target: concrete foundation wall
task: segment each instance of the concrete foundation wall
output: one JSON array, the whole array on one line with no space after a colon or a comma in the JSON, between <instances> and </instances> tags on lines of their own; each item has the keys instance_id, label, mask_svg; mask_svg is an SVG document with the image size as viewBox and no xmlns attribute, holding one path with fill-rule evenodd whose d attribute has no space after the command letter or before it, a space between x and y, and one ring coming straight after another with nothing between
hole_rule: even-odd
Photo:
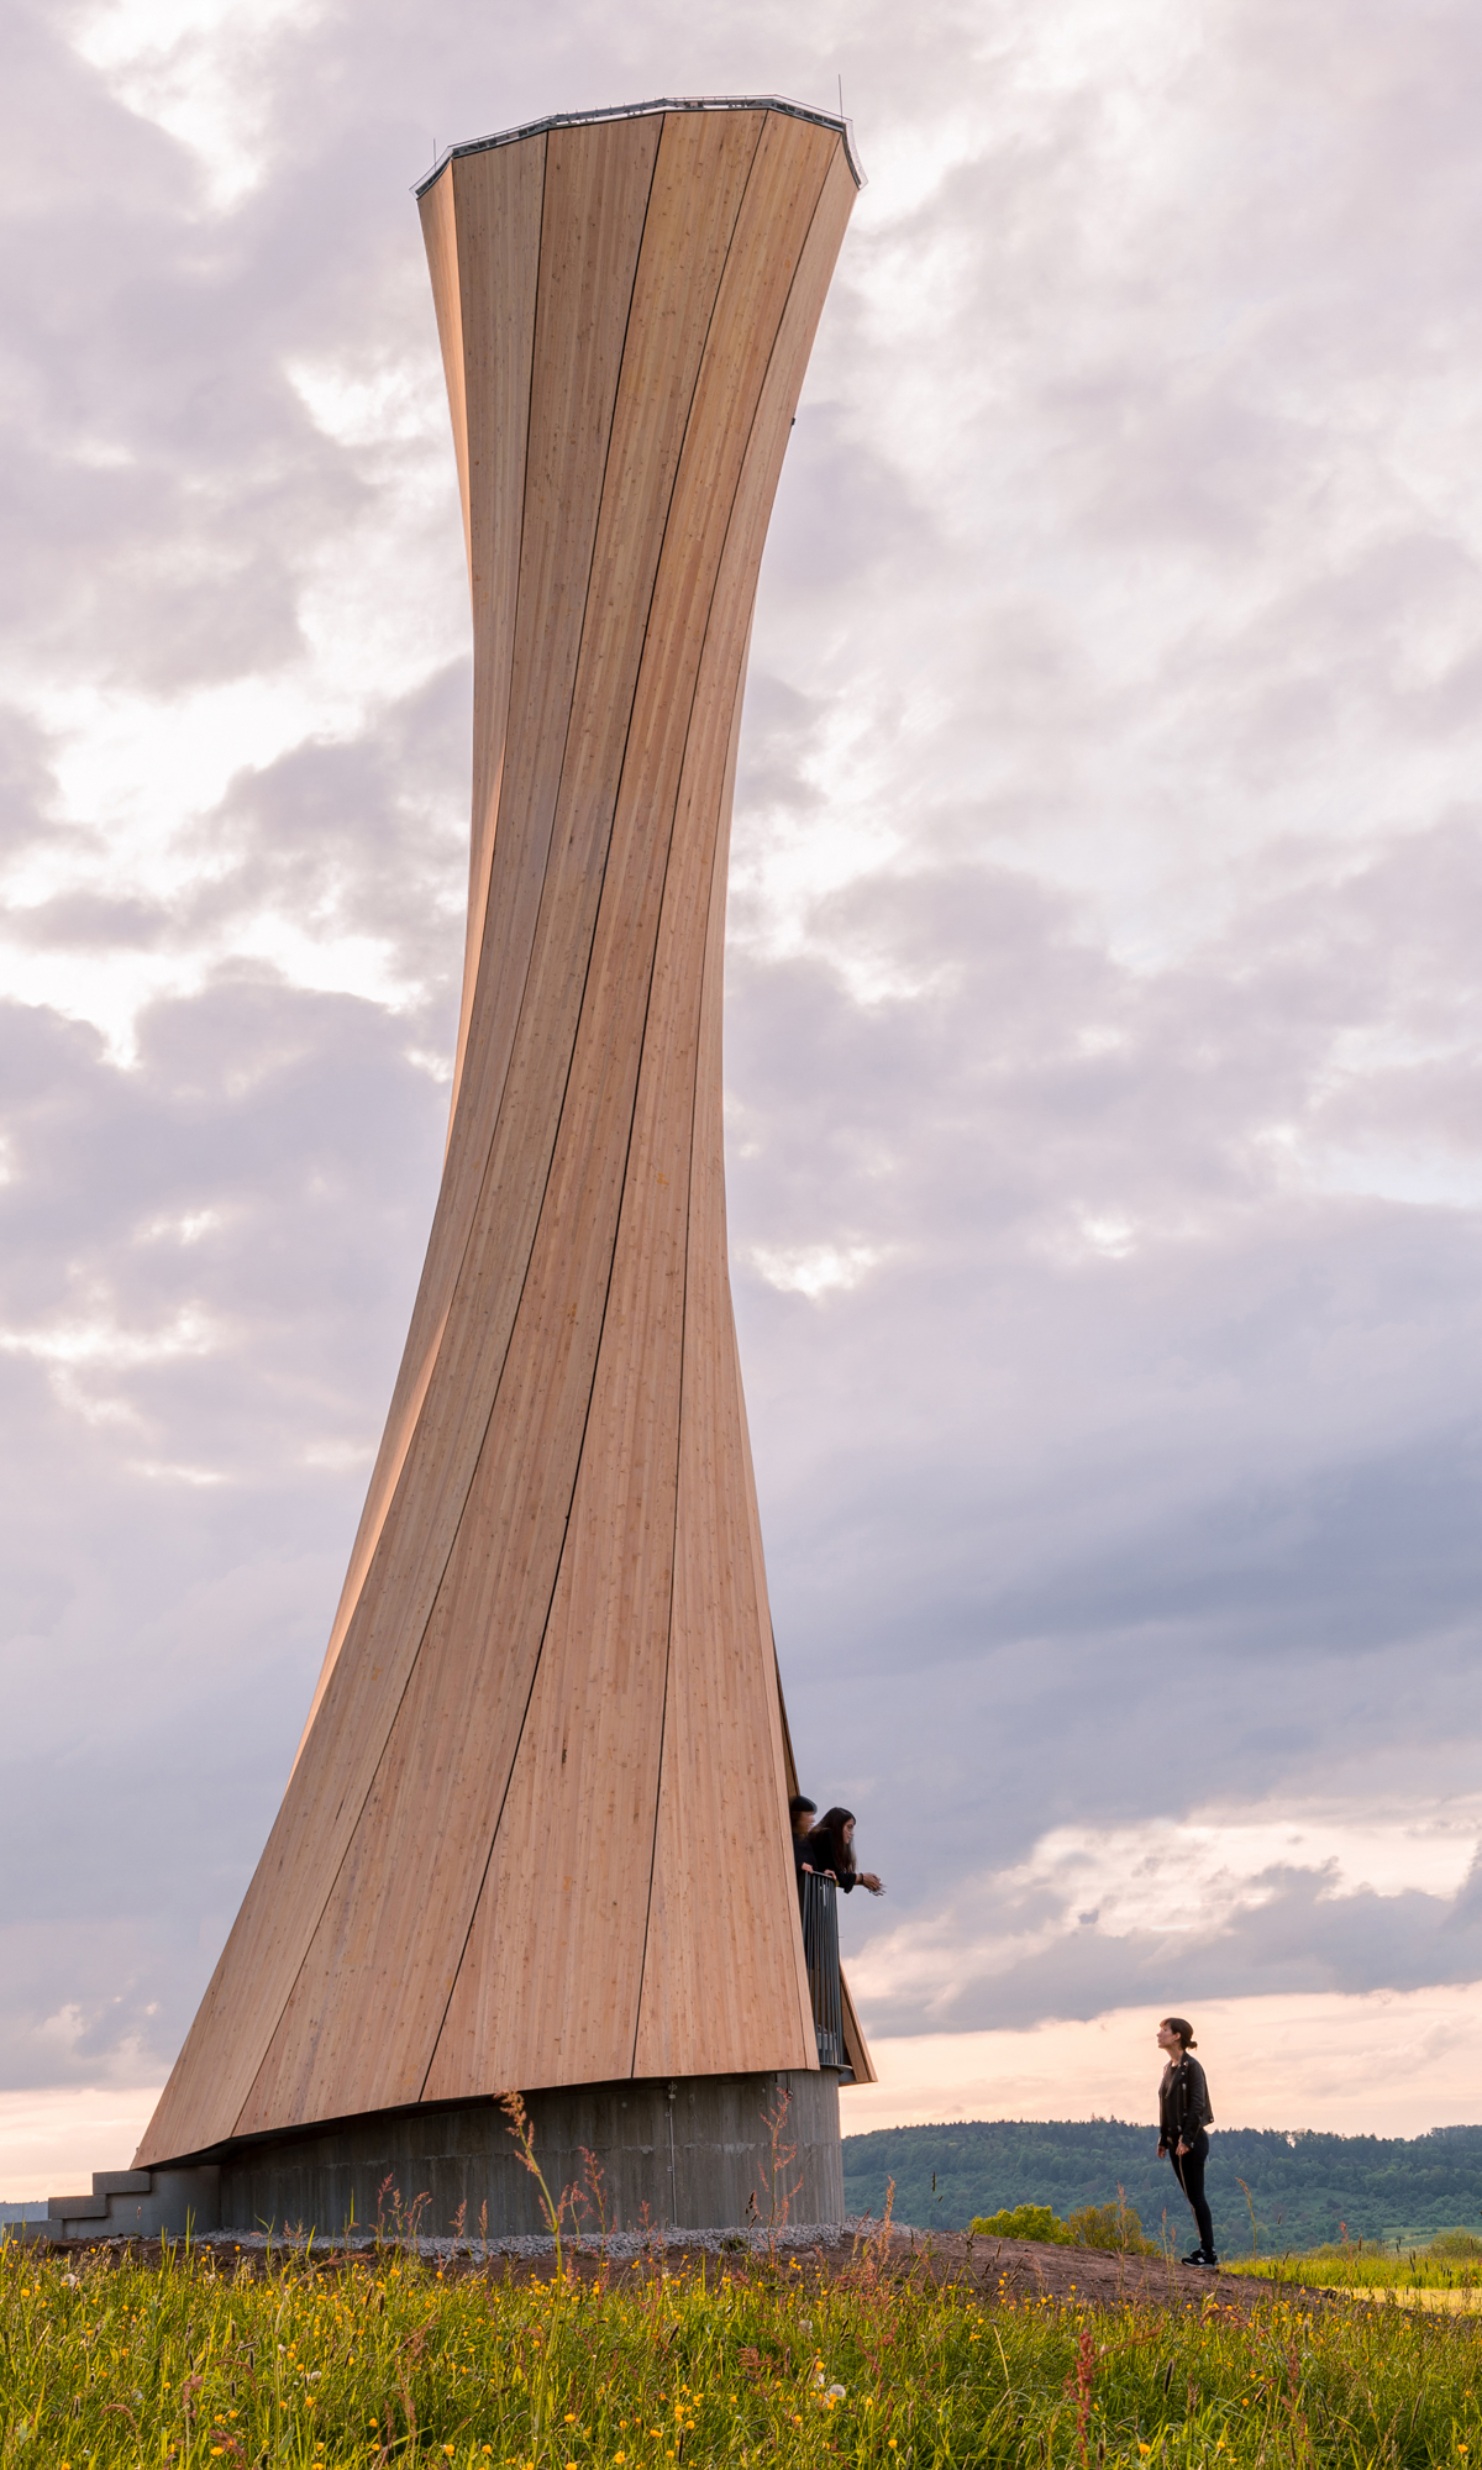
<instances>
[{"instance_id":1,"label":"concrete foundation wall","mask_svg":"<svg viewBox=\"0 0 1482 2470\"><path fill-rule=\"evenodd\" d=\"M90 2194L50 2198L46 2222L27 2225L32 2234L56 2240L86 2241L107 2238L183 2237L217 2230L220 2218L220 2169L213 2162L175 2167L95 2173Z\"/></svg>"},{"instance_id":2,"label":"concrete foundation wall","mask_svg":"<svg viewBox=\"0 0 1482 2470\"><path fill-rule=\"evenodd\" d=\"M607 2227L736 2227L773 2221L836 2223L844 2217L837 2075L802 2071L605 2084L535 2092L526 2096L536 2158L554 2196L585 2178L584 2147L598 2158L604 2177ZM493 2101L384 2113L227 2149L220 2156L219 2220L223 2229L313 2228L321 2235L410 2224L424 2235L541 2233L547 2228L536 2183L522 2164L504 2112ZM775 2153L770 2125L784 2092L788 2102Z\"/></svg>"}]
</instances>

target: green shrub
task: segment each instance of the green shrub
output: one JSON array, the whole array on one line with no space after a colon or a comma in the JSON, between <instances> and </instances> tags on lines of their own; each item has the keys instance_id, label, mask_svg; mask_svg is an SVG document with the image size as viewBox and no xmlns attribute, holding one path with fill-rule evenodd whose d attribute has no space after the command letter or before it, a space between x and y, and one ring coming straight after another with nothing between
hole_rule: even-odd
<instances>
[{"instance_id":1,"label":"green shrub","mask_svg":"<svg viewBox=\"0 0 1482 2470\"><path fill-rule=\"evenodd\" d=\"M1482 2257L1482 2236L1463 2228L1439 2230L1430 2241L1429 2252L1432 2256L1454 2259L1473 2259Z\"/></svg>"},{"instance_id":2,"label":"green shrub","mask_svg":"<svg viewBox=\"0 0 1482 2470\"><path fill-rule=\"evenodd\" d=\"M1011 2238L1051 2243L1072 2243L1072 2233L1067 2224L1058 2219L1050 2206L1041 2204L1024 2204L974 2219L969 2226L970 2234L998 2238Z\"/></svg>"},{"instance_id":3,"label":"green shrub","mask_svg":"<svg viewBox=\"0 0 1482 2470\"><path fill-rule=\"evenodd\" d=\"M1162 2251L1144 2235L1139 2215L1120 2197L1114 2202L1081 2206L1061 2220L1047 2204L1024 2204L975 2218L969 2225L972 2235L1078 2245L1106 2252L1155 2255Z\"/></svg>"},{"instance_id":4,"label":"green shrub","mask_svg":"<svg viewBox=\"0 0 1482 2470\"><path fill-rule=\"evenodd\" d=\"M1115 2202L1079 2207L1067 2216L1065 2228L1073 2242L1092 2249L1142 2255L1157 2255L1162 2250L1144 2235L1139 2215L1120 2198Z\"/></svg>"}]
</instances>

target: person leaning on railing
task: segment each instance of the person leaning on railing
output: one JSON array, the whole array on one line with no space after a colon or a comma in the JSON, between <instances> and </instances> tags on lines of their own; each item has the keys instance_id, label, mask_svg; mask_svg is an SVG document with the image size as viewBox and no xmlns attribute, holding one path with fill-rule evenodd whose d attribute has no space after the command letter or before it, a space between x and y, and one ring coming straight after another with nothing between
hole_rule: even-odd
<instances>
[{"instance_id":1,"label":"person leaning on railing","mask_svg":"<svg viewBox=\"0 0 1482 2470\"><path fill-rule=\"evenodd\" d=\"M833 1877L842 1892L850 1893L857 1884L877 1896L886 1891L878 1875L857 1869L853 1845L856 1822L855 1815L846 1809L836 1807L829 1810L806 1838L804 1866Z\"/></svg>"},{"instance_id":2,"label":"person leaning on railing","mask_svg":"<svg viewBox=\"0 0 1482 2470\"><path fill-rule=\"evenodd\" d=\"M811 1871L812 1865L807 1854L808 1840L813 1822L817 1816L817 1804L810 1798L799 1793L791 1797L789 1807L795 1870L799 1877Z\"/></svg>"}]
</instances>

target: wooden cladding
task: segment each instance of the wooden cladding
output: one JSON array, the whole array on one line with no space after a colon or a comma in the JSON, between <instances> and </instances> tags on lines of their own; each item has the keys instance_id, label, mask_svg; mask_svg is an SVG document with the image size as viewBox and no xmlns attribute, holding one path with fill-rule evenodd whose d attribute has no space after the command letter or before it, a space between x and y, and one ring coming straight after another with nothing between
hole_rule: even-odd
<instances>
[{"instance_id":1,"label":"wooden cladding","mask_svg":"<svg viewBox=\"0 0 1482 2470\"><path fill-rule=\"evenodd\" d=\"M408 1342L307 1730L269 1843L138 2158L148 2164L243 2136L405 2104L577 2083L817 2066L785 1811L790 1778L727 1277L721 1113L721 997L728 827L741 687L757 570L791 417L856 185L837 129L762 107L679 111L564 125L452 159L421 199L462 494L474 617L475 723L467 957L445 1170ZM869 2066L850 2015L856 2073Z\"/></svg>"}]
</instances>

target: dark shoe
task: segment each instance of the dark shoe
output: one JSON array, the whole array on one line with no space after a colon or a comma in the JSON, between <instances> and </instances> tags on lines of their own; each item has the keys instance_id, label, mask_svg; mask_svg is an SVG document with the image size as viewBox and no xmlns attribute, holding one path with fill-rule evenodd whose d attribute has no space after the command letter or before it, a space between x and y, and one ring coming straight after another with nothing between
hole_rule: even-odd
<instances>
[{"instance_id":1,"label":"dark shoe","mask_svg":"<svg viewBox=\"0 0 1482 2470\"><path fill-rule=\"evenodd\" d=\"M1207 2260L1201 2245L1191 2252L1181 2260L1185 2265L1194 2266L1203 2266Z\"/></svg>"}]
</instances>

